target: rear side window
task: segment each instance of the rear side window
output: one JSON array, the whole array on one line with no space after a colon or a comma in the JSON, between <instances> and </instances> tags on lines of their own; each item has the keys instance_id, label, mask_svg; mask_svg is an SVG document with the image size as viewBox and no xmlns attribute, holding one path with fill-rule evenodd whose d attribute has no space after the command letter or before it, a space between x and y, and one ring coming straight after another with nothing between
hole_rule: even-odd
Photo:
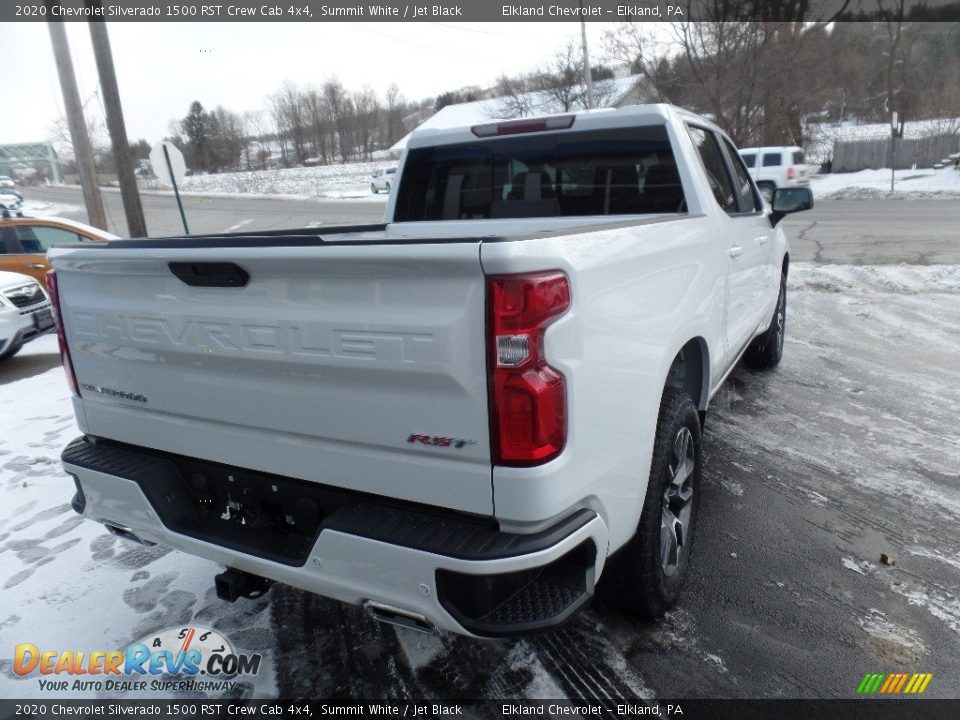
<instances>
[{"instance_id":1,"label":"rear side window","mask_svg":"<svg viewBox=\"0 0 960 720\"><path fill-rule=\"evenodd\" d=\"M395 222L436 220L639 214L685 212L686 205L673 153L664 125L628 129L513 136L465 144L411 150L407 158L393 218Z\"/></svg>"},{"instance_id":2,"label":"rear side window","mask_svg":"<svg viewBox=\"0 0 960 720\"><path fill-rule=\"evenodd\" d=\"M688 131L701 159L712 192L719 205L727 212L737 212L738 208L732 184L720 149L713 133L695 126L687 126Z\"/></svg>"},{"instance_id":3,"label":"rear side window","mask_svg":"<svg viewBox=\"0 0 960 720\"><path fill-rule=\"evenodd\" d=\"M742 153L741 156L745 164L749 168L755 167L756 159L756 154L752 153Z\"/></svg>"},{"instance_id":4,"label":"rear side window","mask_svg":"<svg viewBox=\"0 0 960 720\"><path fill-rule=\"evenodd\" d=\"M734 188L740 212L749 213L762 209L759 199L755 194L746 168L734 146L727 138L721 136L721 142L725 148L733 170Z\"/></svg>"},{"instance_id":5,"label":"rear side window","mask_svg":"<svg viewBox=\"0 0 960 720\"><path fill-rule=\"evenodd\" d=\"M793 157L792 162L795 164L805 164L805 157L803 151L793 151Z\"/></svg>"},{"instance_id":6,"label":"rear side window","mask_svg":"<svg viewBox=\"0 0 960 720\"><path fill-rule=\"evenodd\" d=\"M15 227L9 226L7 227L0 227L0 254L13 254L18 252L19 244L17 240Z\"/></svg>"},{"instance_id":7,"label":"rear side window","mask_svg":"<svg viewBox=\"0 0 960 720\"><path fill-rule=\"evenodd\" d=\"M762 167L768 167L781 166L782 164L781 154L779 153L765 153L762 157Z\"/></svg>"},{"instance_id":8,"label":"rear side window","mask_svg":"<svg viewBox=\"0 0 960 720\"><path fill-rule=\"evenodd\" d=\"M55 245L72 244L87 239L73 232L47 226L18 226L17 231L23 253L38 254L44 253Z\"/></svg>"}]
</instances>

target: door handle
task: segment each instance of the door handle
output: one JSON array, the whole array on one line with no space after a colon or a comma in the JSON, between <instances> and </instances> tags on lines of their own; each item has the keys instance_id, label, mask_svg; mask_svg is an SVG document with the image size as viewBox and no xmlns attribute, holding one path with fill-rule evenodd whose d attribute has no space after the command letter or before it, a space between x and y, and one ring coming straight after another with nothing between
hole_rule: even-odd
<instances>
[{"instance_id":1,"label":"door handle","mask_svg":"<svg viewBox=\"0 0 960 720\"><path fill-rule=\"evenodd\" d=\"M48 266L42 263L32 263L27 266L28 267L32 269L44 269L48 267Z\"/></svg>"},{"instance_id":2,"label":"door handle","mask_svg":"<svg viewBox=\"0 0 960 720\"><path fill-rule=\"evenodd\" d=\"M740 256L743 252L742 246L733 246L729 248L729 253L732 258L736 258Z\"/></svg>"},{"instance_id":3,"label":"door handle","mask_svg":"<svg viewBox=\"0 0 960 720\"><path fill-rule=\"evenodd\" d=\"M754 239L758 242L758 243L762 245L766 244L769 240L769 236L767 235L762 235L764 236L759 236Z\"/></svg>"}]
</instances>

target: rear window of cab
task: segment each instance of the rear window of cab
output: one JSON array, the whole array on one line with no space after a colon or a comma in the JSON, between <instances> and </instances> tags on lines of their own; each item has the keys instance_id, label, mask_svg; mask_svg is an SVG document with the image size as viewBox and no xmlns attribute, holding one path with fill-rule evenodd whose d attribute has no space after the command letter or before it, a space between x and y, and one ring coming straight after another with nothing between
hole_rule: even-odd
<instances>
[{"instance_id":1,"label":"rear window of cab","mask_svg":"<svg viewBox=\"0 0 960 720\"><path fill-rule=\"evenodd\" d=\"M455 145L446 145L410 150L407 157L395 207L394 222L662 213L686 212L686 204L673 152L664 125L605 130L514 135Z\"/></svg>"}]
</instances>

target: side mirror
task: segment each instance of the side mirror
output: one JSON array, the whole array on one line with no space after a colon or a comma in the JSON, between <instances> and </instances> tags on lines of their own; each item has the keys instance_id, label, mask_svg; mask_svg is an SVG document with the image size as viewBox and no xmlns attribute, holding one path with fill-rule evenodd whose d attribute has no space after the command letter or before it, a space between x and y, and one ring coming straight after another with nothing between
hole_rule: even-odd
<instances>
[{"instance_id":1,"label":"side mirror","mask_svg":"<svg viewBox=\"0 0 960 720\"><path fill-rule=\"evenodd\" d=\"M790 187L775 189L771 200L772 212L770 216L771 225L775 226L787 214L813 209L814 203L812 191L809 187Z\"/></svg>"}]
</instances>

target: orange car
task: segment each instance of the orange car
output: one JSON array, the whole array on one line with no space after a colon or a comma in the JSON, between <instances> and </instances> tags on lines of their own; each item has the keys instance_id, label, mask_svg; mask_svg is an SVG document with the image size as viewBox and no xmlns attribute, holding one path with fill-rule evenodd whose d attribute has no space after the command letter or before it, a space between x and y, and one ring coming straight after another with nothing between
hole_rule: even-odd
<instances>
[{"instance_id":1,"label":"orange car","mask_svg":"<svg viewBox=\"0 0 960 720\"><path fill-rule=\"evenodd\" d=\"M54 245L73 244L80 242L100 242L119 238L117 236L82 223L62 218L31 217L5 212L0 219L0 271L16 272L33 277L46 287L45 273L50 269L45 253Z\"/></svg>"}]
</instances>

